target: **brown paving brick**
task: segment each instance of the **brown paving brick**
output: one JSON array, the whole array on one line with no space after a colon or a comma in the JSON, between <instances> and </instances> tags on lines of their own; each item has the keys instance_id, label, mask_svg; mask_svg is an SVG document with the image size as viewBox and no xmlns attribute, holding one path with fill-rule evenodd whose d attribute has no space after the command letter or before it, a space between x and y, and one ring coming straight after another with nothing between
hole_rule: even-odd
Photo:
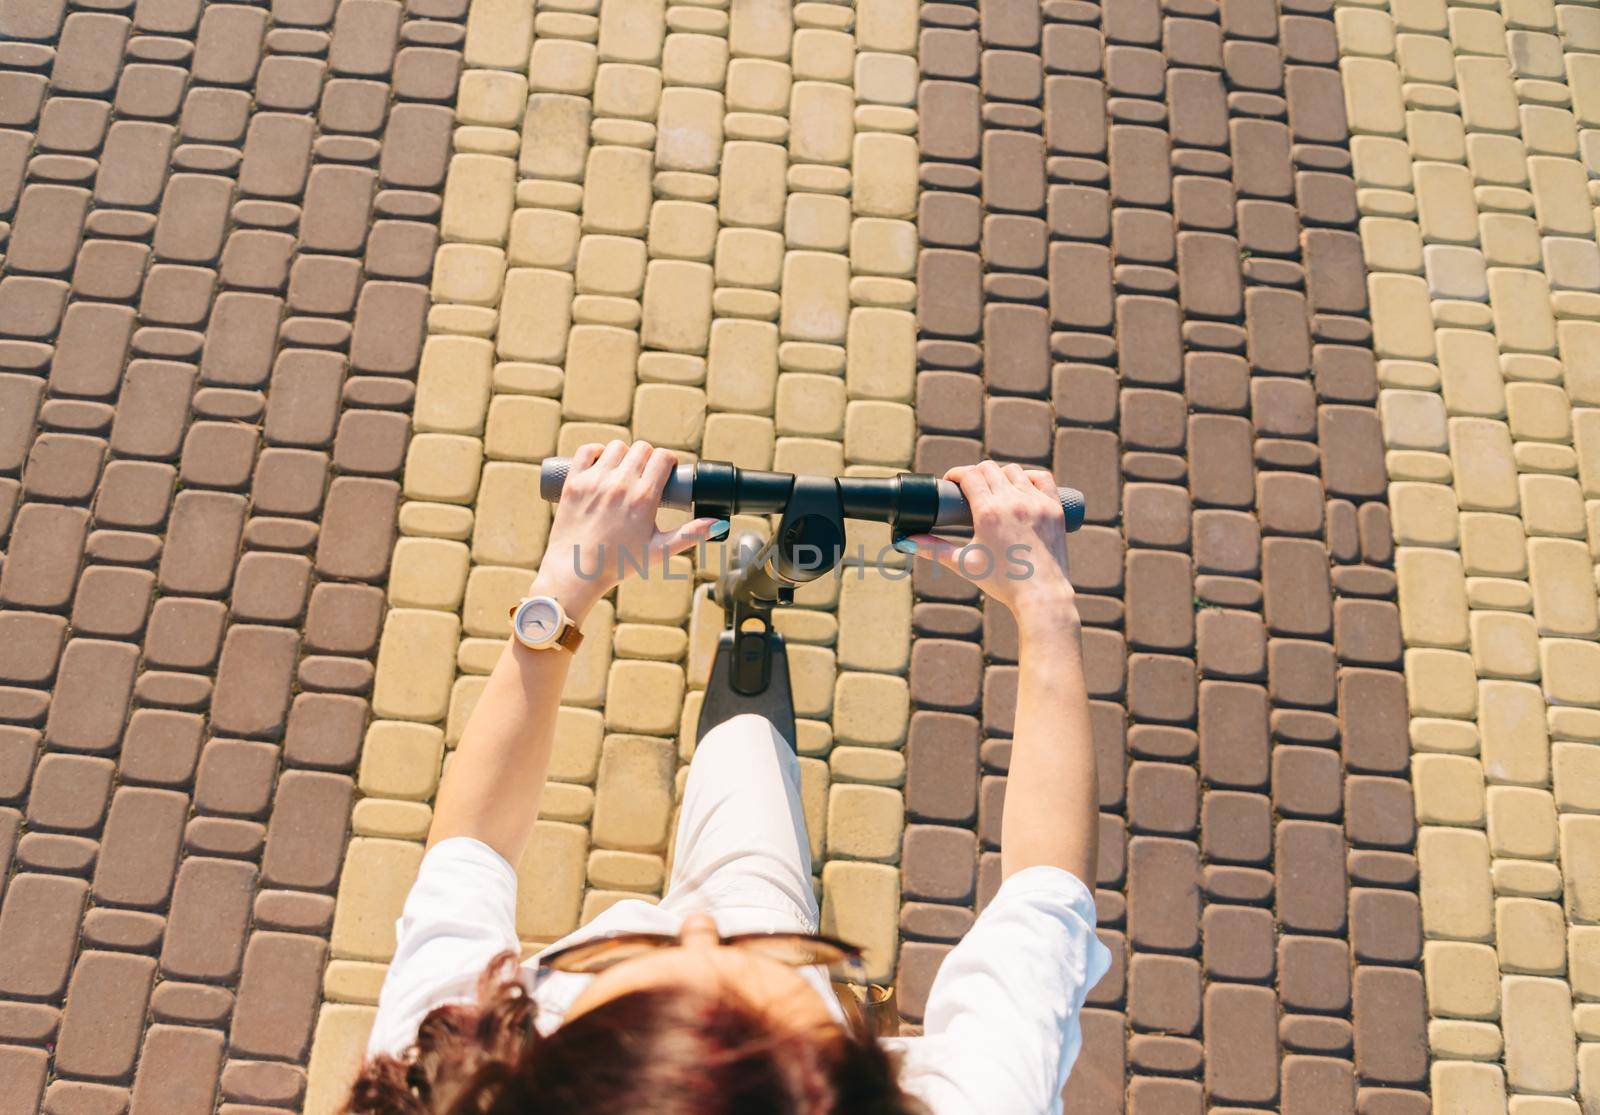
<instances>
[{"instance_id":1,"label":"brown paving brick","mask_svg":"<svg viewBox=\"0 0 1600 1115\"><path fill-rule=\"evenodd\" d=\"M183 793L145 787L123 786L114 795L102 839L103 845L92 883L96 903L156 909L164 905L171 891L183 825L190 804Z\"/></svg>"},{"instance_id":2,"label":"brown paving brick","mask_svg":"<svg viewBox=\"0 0 1600 1115\"><path fill-rule=\"evenodd\" d=\"M79 956L69 985L54 1065L59 1072L70 1076L115 1081L127 1075L133 1067L156 963L152 957L90 951Z\"/></svg>"},{"instance_id":3,"label":"brown paving brick","mask_svg":"<svg viewBox=\"0 0 1600 1115\"><path fill-rule=\"evenodd\" d=\"M133 1087L131 1111L136 1115L146 1112L166 1111L179 1115L199 1115L212 1110L223 1056L223 1035L217 1031L157 1023L146 1034Z\"/></svg>"},{"instance_id":4,"label":"brown paving brick","mask_svg":"<svg viewBox=\"0 0 1600 1115\"><path fill-rule=\"evenodd\" d=\"M77 932L88 886L80 880L51 875L19 873L7 885L4 906L0 909L0 992L7 997L37 1000L57 998L64 992L76 942Z\"/></svg>"}]
</instances>

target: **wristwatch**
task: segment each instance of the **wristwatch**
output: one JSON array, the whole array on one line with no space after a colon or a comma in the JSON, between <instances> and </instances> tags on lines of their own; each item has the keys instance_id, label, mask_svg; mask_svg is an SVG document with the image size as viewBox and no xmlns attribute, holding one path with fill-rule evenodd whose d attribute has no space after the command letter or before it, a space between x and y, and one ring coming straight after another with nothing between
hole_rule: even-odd
<instances>
[{"instance_id":1,"label":"wristwatch","mask_svg":"<svg viewBox=\"0 0 1600 1115\"><path fill-rule=\"evenodd\" d=\"M513 634L522 645L534 650L558 648L576 652L583 639L583 634L554 597L548 596L533 596L521 600L509 610Z\"/></svg>"}]
</instances>

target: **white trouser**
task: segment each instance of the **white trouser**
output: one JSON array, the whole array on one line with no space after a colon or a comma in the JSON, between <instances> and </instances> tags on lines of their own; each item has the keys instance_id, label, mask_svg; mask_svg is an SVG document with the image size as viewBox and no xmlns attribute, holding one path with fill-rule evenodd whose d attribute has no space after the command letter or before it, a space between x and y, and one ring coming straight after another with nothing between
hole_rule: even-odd
<instances>
[{"instance_id":1,"label":"white trouser","mask_svg":"<svg viewBox=\"0 0 1600 1115\"><path fill-rule=\"evenodd\" d=\"M811 881L811 855L802 802L799 764L788 744L765 717L745 713L714 727L700 742L692 759L680 811L671 875L661 907L681 917L696 910L765 909L795 918L806 932L816 931L819 913Z\"/></svg>"}]
</instances>

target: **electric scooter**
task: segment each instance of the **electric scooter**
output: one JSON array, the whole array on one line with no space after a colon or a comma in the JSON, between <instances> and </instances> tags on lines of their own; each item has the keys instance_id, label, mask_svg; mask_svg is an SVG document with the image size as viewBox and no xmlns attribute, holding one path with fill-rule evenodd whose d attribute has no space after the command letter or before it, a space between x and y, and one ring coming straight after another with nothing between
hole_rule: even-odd
<instances>
[{"instance_id":1,"label":"electric scooter","mask_svg":"<svg viewBox=\"0 0 1600 1115\"><path fill-rule=\"evenodd\" d=\"M697 740L718 724L744 712L766 716L793 749L796 745L795 716L784 639L773 627L773 609L793 602L795 589L834 570L845 554L845 518L889 523L895 539L936 530L959 530L971 526L970 507L957 484L931 476L907 474L886 478L825 478L743 469L726 462L704 461L677 466L665 485L661 505L691 511L694 516L730 519L735 513L781 515L770 539L747 530L734 541L723 571L708 590L727 620L712 663L697 727ZM571 467L571 458L551 457L541 463L540 495L557 502ZM1085 501L1078 490L1062 487L1058 492L1068 532L1082 525Z\"/></svg>"}]
</instances>

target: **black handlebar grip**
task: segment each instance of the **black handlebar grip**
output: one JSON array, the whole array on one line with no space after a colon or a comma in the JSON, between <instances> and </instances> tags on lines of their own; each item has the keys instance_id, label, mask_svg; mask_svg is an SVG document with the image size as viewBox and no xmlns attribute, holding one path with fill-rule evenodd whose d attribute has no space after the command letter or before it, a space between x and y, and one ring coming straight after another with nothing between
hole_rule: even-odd
<instances>
[{"instance_id":1,"label":"black handlebar grip","mask_svg":"<svg viewBox=\"0 0 1600 1115\"><path fill-rule=\"evenodd\" d=\"M934 529L971 526L970 508L959 486L953 482L942 480L938 482L939 503ZM1065 531L1070 532L1077 530L1082 524L1084 516L1084 495L1074 488L1060 487L1058 493L1065 519Z\"/></svg>"},{"instance_id":2,"label":"black handlebar grip","mask_svg":"<svg viewBox=\"0 0 1600 1115\"><path fill-rule=\"evenodd\" d=\"M692 508L695 464L678 465L668 480L663 493L662 506L687 510ZM571 470L572 459L564 457L546 457L540 465L539 490L541 497L550 502L557 502Z\"/></svg>"}]
</instances>

